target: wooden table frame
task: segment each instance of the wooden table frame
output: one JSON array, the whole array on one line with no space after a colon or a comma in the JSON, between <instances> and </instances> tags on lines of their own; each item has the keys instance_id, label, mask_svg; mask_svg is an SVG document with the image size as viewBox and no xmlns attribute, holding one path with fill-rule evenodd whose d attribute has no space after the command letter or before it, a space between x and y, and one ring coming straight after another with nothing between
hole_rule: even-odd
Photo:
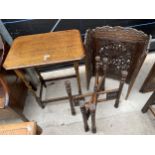
<instances>
[{"instance_id":1,"label":"wooden table frame","mask_svg":"<svg viewBox=\"0 0 155 155\"><path fill-rule=\"evenodd\" d=\"M84 128L87 133L88 129L89 131L88 120L91 115L91 120L92 128L91 126L92 133L96 133L96 113L96 109L98 102L102 102L104 101L116 99L115 100L114 108L118 108L122 91L123 87L124 84L127 77L128 72L126 70L122 70L121 73L121 77L119 87L114 89L106 90L105 89L105 83L108 65L108 58L106 57L105 56L102 60L100 56L96 56L95 61L96 59L96 73L95 78L94 91L92 92L79 95L72 95L72 90L71 85L69 81L66 81L65 85L67 94L68 94L70 107L71 109L71 114L74 115L76 114L75 107L74 109L75 103L75 102L79 101L80 109L81 111L84 124ZM103 76L100 77L99 73L99 69L103 69ZM99 100L99 96L103 94L107 96ZM87 97L91 97L89 101L87 102L85 102L85 98Z\"/></svg>"},{"instance_id":2,"label":"wooden table frame","mask_svg":"<svg viewBox=\"0 0 155 155\"><path fill-rule=\"evenodd\" d=\"M67 62L73 62L75 71L76 74L74 75L63 77L64 78L69 78L74 77L76 76L78 88L78 91L79 95L82 94L80 79L79 70L79 61L83 59L85 57L85 53L84 48L79 30L73 29L75 30L71 30L52 32L46 33L26 36L22 36L15 39L12 45L8 55L3 65L6 70L14 70L17 75L25 84L28 89L33 95L40 106L40 107L44 108L45 104L49 103L50 102L68 99L68 97L66 96L61 97L42 100L42 97L43 85L46 89L46 81L51 81L51 79L45 80L43 78L40 73L37 72L37 68L42 66L59 64ZM41 87L39 95L39 97L36 93L33 87L30 82L27 79L22 71L22 69L26 69L27 68L35 68L35 70L38 74L41 83Z\"/></svg>"},{"instance_id":3,"label":"wooden table frame","mask_svg":"<svg viewBox=\"0 0 155 155\"><path fill-rule=\"evenodd\" d=\"M19 69L15 69L17 70L14 70L17 75L24 83L28 89L32 94L35 98L38 104L41 108L44 108L47 103L59 101L68 99L68 96L59 97L53 98L42 100L43 85L45 87L46 87L43 82L42 79L42 77L39 77L41 84L41 86L39 96L37 95L35 90L33 89L31 84L30 83L26 78L22 71ZM79 69L79 63L80 62L76 61L74 63L75 74L76 72L75 76L77 80L78 90L78 94L81 95L82 93L80 78ZM64 76L66 77L62 77L65 78L70 78L70 76ZM48 79L47 81L49 81Z\"/></svg>"}]
</instances>

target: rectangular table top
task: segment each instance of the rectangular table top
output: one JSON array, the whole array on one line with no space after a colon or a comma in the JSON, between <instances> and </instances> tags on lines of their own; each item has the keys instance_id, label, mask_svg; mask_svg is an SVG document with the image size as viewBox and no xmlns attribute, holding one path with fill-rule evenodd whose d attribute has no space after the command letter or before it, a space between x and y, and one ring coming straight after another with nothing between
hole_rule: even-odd
<instances>
[{"instance_id":1,"label":"rectangular table top","mask_svg":"<svg viewBox=\"0 0 155 155\"><path fill-rule=\"evenodd\" d=\"M84 52L84 48L82 42L81 36L79 31L75 29L73 30L59 31L40 34L23 36L19 37L14 40L11 48L3 65L3 66L6 70L17 69L46 65L47 65L66 62L80 60L85 56Z\"/></svg>"}]
</instances>

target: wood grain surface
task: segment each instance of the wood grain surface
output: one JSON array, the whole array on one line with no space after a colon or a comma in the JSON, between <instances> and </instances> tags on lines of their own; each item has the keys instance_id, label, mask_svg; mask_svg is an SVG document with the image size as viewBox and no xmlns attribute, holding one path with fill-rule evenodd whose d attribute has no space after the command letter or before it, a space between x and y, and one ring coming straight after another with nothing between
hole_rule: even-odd
<instances>
[{"instance_id":1,"label":"wood grain surface","mask_svg":"<svg viewBox=\"0 0 155 155\"><path fill-rule=\"evenodd\" d=\"M65 62L72 61L80 60L85 57L84 56L84 50L81 38L80 32L77 30L68 30L64 31L60 31L41 34L24 36L19 37L15 39L10 50L8 55L4 63L4 68L8 70L15 69L45 65L47 65Z\"/></svg>"},{"instance_id":2,"label":"wood grain surface","mask_svg":"<svg viewBox=\"0 0 155 155\"><path fill-rule=\"evenodd\" d=\"M0 135L32 135L36 134L36 129L37 127L35 122L20 122L22 123L8 124L4 125L0 125Z\"/></svg>"}]
</instances>

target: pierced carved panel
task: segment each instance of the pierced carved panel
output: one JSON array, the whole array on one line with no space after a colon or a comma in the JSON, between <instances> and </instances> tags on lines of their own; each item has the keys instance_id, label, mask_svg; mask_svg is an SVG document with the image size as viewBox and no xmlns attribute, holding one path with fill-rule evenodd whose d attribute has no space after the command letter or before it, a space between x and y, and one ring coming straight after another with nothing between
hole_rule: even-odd
<instances>
[{"instance_id":1,"label":"pierced carved panel","mask_svg":"<svg viewBox=\"0 0 155 155\"><path fill-rule=\"evenodd\" d=\"M131 70L132 66L134 66L136 65L135 56L136 56L135 53L137 47L135 43L131 43L116 41L104 39L97 38L96 40L96 44L97 50L98 51L94 52L99 54L96 54L101 56L101 58L106 57L108 58L108 69L107 76L116 79L120 79L121 70L126 70L130 73L129 74L127 78L127 80L129 83L133 70ZM102 75L102 68L100 72ZM101 48L103 50L98 50ZM101 53L97 52L100 51L101 51ZM95 73L95 69L94 67L94 71ZM138 52L137 55L138 57Z\"/></svg>"},{"instance_id":2,"label":"pierced carved panel","mask_svg":"<svg viewBox=\"0 0 155 155\"><path fill-rule=\"evenodd\" d=\"M147 42L148 44L149 37L141 31L139 31L130 28L114 27L104 26L106 27L99 27L93 30L89 30L89 34L87 31L87 35L85 40L87 40L86 46L87 46L86 52L87 51L86 55L88 56L88 67L93 74L95 73L95 59L94 61L95 56L101 54L101 57L108 57L109 63L108 75L109 77L119 79L120 77L119 75L121 70L127 70L128 72L127 82L131 81L131 75L137 63L137 60L140 59L143 52L146 52L145 49L147 46ZM102 47L102 53L99 53L99 52Z\"/></svg>"},{"instance_id":3,"label":"pierced carved panel","mask_svg":"<svg viewBox=\"0 0 155 155\"><path fill-rule=\"evenodd\" d=\"M111 63L114 67L115 65L116 70L120 71L121 70L128 70L130 68L131 62L131 52L129 51L133 51L132 46L128 47L126 47L126 45L120 42L121 43L112 43L103 45L102 50L101 54L100 52L101 57L107 57L109 61L108 64L110 65Z\"/></svg>"}]
</instances>

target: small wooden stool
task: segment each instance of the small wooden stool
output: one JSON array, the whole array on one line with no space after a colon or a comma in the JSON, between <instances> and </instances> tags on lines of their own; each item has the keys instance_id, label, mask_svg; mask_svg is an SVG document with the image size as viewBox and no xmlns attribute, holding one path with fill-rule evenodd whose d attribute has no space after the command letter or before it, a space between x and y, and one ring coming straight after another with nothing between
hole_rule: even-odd
<instances>
[{"instance_id":1,"label":"small wooden stool","mask_svg":"<svg viewBox=\"0 0 155 155\"><path fill-rule=\"evenodd\" d=\"M66 89L69 99L71 110L72 115L75 115L76 113L74 108L75 104L75 101L83 98L91 96L91 98L89 102L85 102L84 100L80 100L80 107L83 119L85 132L86 131L90 130L87 122L90 115L91 117L92 129L91 129L93 133L96 133L96 122L95 118L96 112L97 103L99 102L103 102L103 101L116 99L115 104L115 108L118 108L120 99L120 97L123 87L125 81L127 76L127 71L122 71L119 88L115 89L107 90L105 90L105 84L106 74L108 67L108 58L103 58L102 60L100 56L97 56L96 59L96 72L95 81L94 92L88 93L86 94L73 96L72 94L70 82L68 81L65 83L66 87ZM102 94L106 94L106 98L102 99L98 99L98 97ZM103 76L100 77L99 74L99 69L103 69Z\"/></svg>"}]
</instances>

